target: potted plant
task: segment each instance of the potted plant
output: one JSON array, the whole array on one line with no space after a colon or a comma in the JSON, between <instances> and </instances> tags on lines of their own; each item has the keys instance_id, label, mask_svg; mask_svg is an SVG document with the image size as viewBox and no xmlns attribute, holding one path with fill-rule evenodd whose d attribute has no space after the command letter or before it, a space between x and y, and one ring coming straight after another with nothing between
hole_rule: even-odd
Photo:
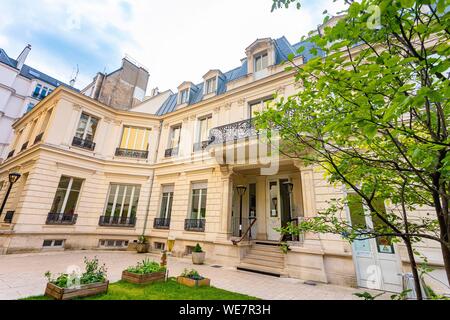
<instances>
[{"instance_id":1,"label":"potted plant","mask_svg":"<svg viewBox=\"0 0 450 320\"><path fill-rule=\"evenodd\" d=\"M202 287L206 286L209 287L210 285L210 279L203 277L195 270L194 269L190 270L185 269L183 273L178 277L177 278L177 282L183 285L185 285L191 287Z\"/></svg>"},{"instance_id":2,"label":"potted plant","mask_svg":"<svg viewBox=\"0 0 450 320\"><path fill-rule=\"evenodd\" d=\"M53 298L57 300L65 300L101 294L107 292L109 283L107 279L107 270L104 264L100 266L97 258L90 260L86 257L84 258L85 268L85 272L80 275L76 274L75 272L71 274L64 273L55 278L52 275L49 271L45 273L45 276L48 280L45 295Z\"/></svg>"},{"instance_id":3,"label":"potted plant","mask_svg":"<svg viewBox=\"0 0 450 320\"><path fill-rule=\"evenodd\" d=\"M197 243L193 250L192 255L192 260L193 264L198 265L204 264L205 258L205 254L206 254L202 249L202 247Z\"/></svg>"},{"instance_id":4,"label":"potted plant","mask_svg":"<svg viewBox=\"0 0 450 320\"><path fill-rule=\"evenodd\" d=\"M149 249L149 245L148 240L144 235L141 235L138 239L138 244L137 242L136 249L137 253L148 253Z\"/></svg>"},{"instance_id":5,"label":"potted plant","mask_svg":"<svg viewBox=\"0 0 450 320\"><path fill-rule=\"evenodd\" d=\"M137 265L128 267L127 269L122 272L122 280L128 282L136 284L147 284L152 283L158 281L164 281L166 274L166 267L159 264L159 263L146 259L141 262L137 263Z\"/></svg>"}]
</instances>

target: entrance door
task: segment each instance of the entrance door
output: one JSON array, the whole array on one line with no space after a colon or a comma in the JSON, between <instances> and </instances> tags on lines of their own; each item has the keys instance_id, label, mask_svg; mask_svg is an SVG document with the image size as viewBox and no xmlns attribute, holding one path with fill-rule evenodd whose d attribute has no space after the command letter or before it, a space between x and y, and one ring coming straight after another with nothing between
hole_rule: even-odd
<instances>
[{"instance_id":1,"label":"entrance door","mask_svg":"<svg viewBox=\"0 0 450 320\"><path fill-rule=\"evenodd\" d=\"M402 292L402 286L401 269L399 256L389 237L374 239L363 239L354 241L353 246L353 256L355 263L358 281L358 285L365 288L398 292ZM361 200L358 195L349 194L348 197L349 202L348 207L349 214L352 225L362 228L371 228L382 222L373 219ZM379 199L377 206L379 210L385 210L384 201Z\"/></svg>"},{"instance_id":2,"label":"entrance door","mask_svg":"<svg viewBox=\"0 0 450 320\"><path fill-rule=\"evenodd\" d=\"M287 179L270 179L268 182L268 200L267 206L268 210L267 215L267 230L268 240L273 241L280 241L281 237L281 233L275 230L287 225L287 224L291 219L291 201L289 191L286 183L290 181Z\"/></svg>"}]
</instances>

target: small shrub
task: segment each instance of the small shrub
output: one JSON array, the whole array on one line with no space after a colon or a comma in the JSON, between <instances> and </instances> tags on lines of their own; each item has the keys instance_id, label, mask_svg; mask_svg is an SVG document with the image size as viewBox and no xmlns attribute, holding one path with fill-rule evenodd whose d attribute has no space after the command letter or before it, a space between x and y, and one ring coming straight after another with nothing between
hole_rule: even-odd
<instances>
[{"instance_id":1,"label":"small shrub","mask_svg":"<svg viewBox=\"0 0 450 320\"><path fill-rule=\"evenodd\" d=\"M45 276L49 282L61 288L68 288L73 287L77 285L83 285L95 283L104 283L107 279L107 270L104 264L100 266L97 257L91 260L85 257L84 259L85 267L85 272L81 276L76 274L71 274L71 275L64 273L60 274L55 278L53 278L49 270L45 274Z\"/></svg>"},{"instance_id":2,"label":"small shrub","mask_svg":"<svg viewBox=\"0 0 450 320\"><path fill-rule=\"evenodd\" d=\"M201 245L197 243L193 250L193 252L198 253L202 253L203 251L201 246L199 246Z\"/></svg>"},{"instance_id":3,"label":"small shrub","mask_svg":"<svg viewBox=\"0 0 450 320\"><path fill-rule=\"evenodd\" d=\"M127 268L127 271L132 273L139 274L147 274L159 272L165 272L167 267L163 266L162 266L158 263L154 261L150 261L149 259L146 259L141 262L138 262L137 265Z\"/></svg>"},{"instance_id":4,"label":"small shrub","mask_svg":"<svg viewBox=\"0 0 450 320\"><path fill-rule=\"evenodd\" d=\"M148 243L148 239L143 235L139 236L138 240L138 244L146 244Z\"/></svg>"},{"instance_id":5,"label":"small shrub","mask_svg":"<svg viewBox=\"0 0 450 320\"><path fill-rule=\"evenodd\" d=\"M184 269L183 274L182 272L181 277L189 278L195 280L203 280L204 278L197 271L193 269L189 270L188 269Z\"/></svg>"}]
</instances>

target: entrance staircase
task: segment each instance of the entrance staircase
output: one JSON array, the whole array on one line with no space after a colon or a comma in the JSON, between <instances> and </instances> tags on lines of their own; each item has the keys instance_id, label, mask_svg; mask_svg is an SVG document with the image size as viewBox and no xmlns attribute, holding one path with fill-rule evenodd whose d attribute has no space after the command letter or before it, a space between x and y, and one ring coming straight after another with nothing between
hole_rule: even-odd
<instances>
[{"instance_id":1,"label":"entrance staircase","mask_svg":"<svg viewBox=\"0 0 450 320\"><path fill-rule=\"evenodd\" d=\"M239 270L269 275L279 277L283 277L287 275L284 272L284 260L285 256L281 250L279 242L258 241L253 244L248 252L241 261L237 268Z\"/></svg>"}]
</instances>

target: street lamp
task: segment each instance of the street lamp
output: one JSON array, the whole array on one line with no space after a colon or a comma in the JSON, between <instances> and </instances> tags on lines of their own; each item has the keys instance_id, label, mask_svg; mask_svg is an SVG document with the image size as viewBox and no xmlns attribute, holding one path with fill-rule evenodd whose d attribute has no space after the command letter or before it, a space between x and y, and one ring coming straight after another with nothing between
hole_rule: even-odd
<instances>
[{"instance_id":1,"label":"street lamp","mask_svg":"<svg viewBox=\"0 0 450 320\"><path fill-rule=\"evenodd\" d=\"M14 183L16 183L19 179L21 176L21 174L17 173L10 173L9 176L9 180L10 184L0 209L0 217L2 213L7 201Z\"/></svg>"},{"instance_id":2,"label":"street lamp","mask_svg":"<svg viewBox=\"0 0 450 320\"><path fill-rule=\"evenodd\" d=\"M236 186L237 192L240 197L240 204L239 223L239 237L243 236L242 235L242 225L243 219L242 215L243 197L248 187L241 185Z\"/></svg>"},{"instance_id":3,"label":"street lamp","mask_svg":"<svg viewBox=\"0 0 450 320\"><path fill-rule=\"evenodd\" d=\"M286 185L287 189L289 193L289 200L290 214L289 218L292 219L292 195L294 186L293 183L289 182L285 182L284 185Z\"/></svg>"}]
</instances>

